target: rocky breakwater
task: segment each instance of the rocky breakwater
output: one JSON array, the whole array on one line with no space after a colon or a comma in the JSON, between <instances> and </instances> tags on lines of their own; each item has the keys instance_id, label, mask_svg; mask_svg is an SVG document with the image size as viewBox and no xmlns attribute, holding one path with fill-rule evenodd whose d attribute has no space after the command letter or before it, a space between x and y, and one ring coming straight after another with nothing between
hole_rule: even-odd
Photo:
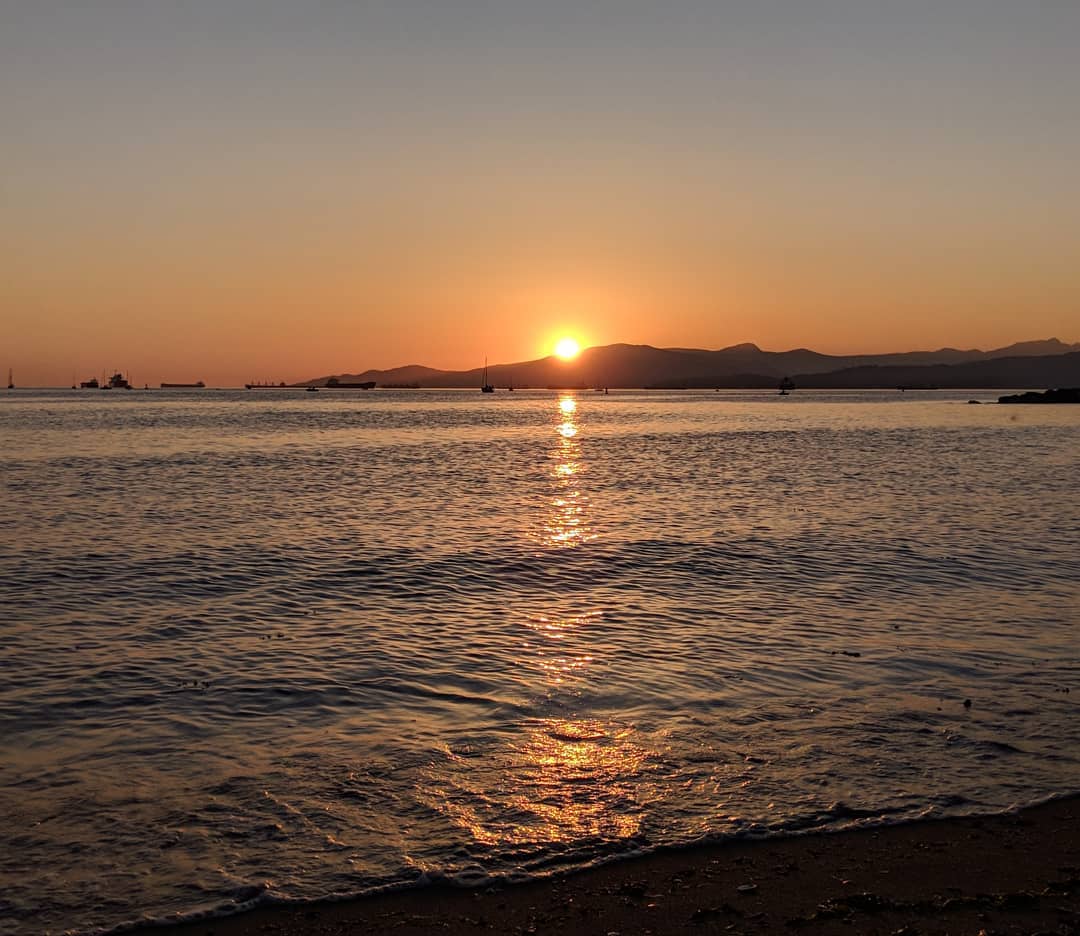
<instances>
[{"instance_id":1,"label":"rocky breakwater","mask_svg":"<svg viewBox=\"0 0 1080 936\"><path fill-rule=\"evenodd\" d=\"M1028 392L1020 394L1001 396L997 402L1005 404L1016 404L1073 403L1080 403L1080 388L1050 389L1044 392Z\"/></svg>"}]
</instances>

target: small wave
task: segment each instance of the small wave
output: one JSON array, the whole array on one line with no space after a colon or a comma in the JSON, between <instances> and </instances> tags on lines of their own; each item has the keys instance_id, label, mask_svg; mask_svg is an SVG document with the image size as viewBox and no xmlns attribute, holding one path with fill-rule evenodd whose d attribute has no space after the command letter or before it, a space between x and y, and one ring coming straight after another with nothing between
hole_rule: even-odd
<instances>
[{"instance_id":1,"label":"small wave","mask_svg":"<svg viewBox=\"0 0 1080 936\"><path fill-rule=\"evenodd\" d=\"M360 900L385 894L445 886L467 889L523 885L565 876L658 853L682 851L748 839L781 839L842 832L856 826L863 828L881 828L914 824L931 819L963 816L967 818L1015 815L1027 809L1078 796L1077 792L1060 792L1046 796L1018 801L1000 810L952 810L968 803L962 796L947 804L943 802L912 812L863 810L838 803L816 818L824 821L766 831L759 827L718 835L706 835L680 842L654 846L639 844L620 852L601 854L579 853L531 870L519 868L498 872L475 866L452 872L418 871L411 879L373 883L358 888L308 897L285 897L275 893L266 884L238 886L226 901L209 908L130 920L110 927L66 931L65 936L110 936L149 926L167 928L178 925L235 916L263 906L315 906Z\"/></svg>"}]
</instances>

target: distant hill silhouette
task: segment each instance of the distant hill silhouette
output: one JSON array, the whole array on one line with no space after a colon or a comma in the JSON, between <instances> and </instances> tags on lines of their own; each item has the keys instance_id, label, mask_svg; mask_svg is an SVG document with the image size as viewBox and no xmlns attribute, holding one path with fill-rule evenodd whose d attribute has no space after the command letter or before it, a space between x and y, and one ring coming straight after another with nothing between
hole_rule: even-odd
<instances>
[{"instance_id":1,"label":"distant hill silhouette","mask_svg":"<svg viewBox=\"0 0 1080 936\"><path fill-rule=\"evenodd\" d=\"M1080 352L1052 356L1023 356L998 358L954 365L933 365L918 367L888 366L851 368L824 374L806 375L795 378L797 385L807 388L845 388L938 387L944 389L979 388L1054 388L1080 384Z\"/></svg>"},{"instance_id":2,"label":"distant hill silhouette","mask_svg":"<svg viewBox=\"0 0 1080 936\"><path fill-rule=\"evenodd\" d=\"M586 349L571 362L552 357L489 367L489 380L498 387L565 388L607 387L616 388L769 388L788 375L803 388L872 388L901 386L1045 388L1080 383L1080 343L1070 345L1053 338L1018 343L992 351L945 349L873 355L829 355L802 348L780 352L765 351L749 342L717 350L673 348L661 349L645 345L617 344ZM385 370L369 370L355 374L338 374L305 381L303 385L324 386L331 376L346 382L374 381L378 384L414 384L430 388L480 387L483 370L445 371L413 364Z\"/></svg>"}]
</instances>

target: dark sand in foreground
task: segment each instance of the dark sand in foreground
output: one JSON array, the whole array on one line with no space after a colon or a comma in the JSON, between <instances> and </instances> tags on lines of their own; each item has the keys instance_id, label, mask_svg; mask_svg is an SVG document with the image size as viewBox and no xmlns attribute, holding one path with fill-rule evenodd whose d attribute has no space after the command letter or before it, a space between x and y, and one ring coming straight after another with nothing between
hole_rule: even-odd
<instances>
[{"instance_id":1,"label":"dark sand in foreground","mask_svg":"<svg viewBox=\"0 0 1080 936\"><path fill-rule=\"evenodd\" d=\"M926 821L902 826L698 847L638 858L539 883L472 890L432 887L333 904L262 908L231 918L188 924L171 931L184 936L250 936L254 934L440 934L459 936L487 933L682 934L792 933L797 934L967 934L1026 933L1080 934L1080 798L1070 798L1003 817Z\"/></svg>"}]
</instances>

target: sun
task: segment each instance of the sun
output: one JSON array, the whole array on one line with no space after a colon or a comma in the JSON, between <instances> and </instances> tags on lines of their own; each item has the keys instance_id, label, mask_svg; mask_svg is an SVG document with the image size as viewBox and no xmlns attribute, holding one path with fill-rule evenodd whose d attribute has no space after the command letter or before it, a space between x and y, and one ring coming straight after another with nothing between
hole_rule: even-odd
<instances>
[{"instance_id":1,"label":"sun","mask_svg":"<svg viewBox=\"0 0 1080 936\"><path fill-rule=\"evenodd\" d=\"M554 348L554 354L565 360L570 360L577 356L581 350L579 342L571 337L562 337L556 344Z\"/></svg>"}]
</instances>

